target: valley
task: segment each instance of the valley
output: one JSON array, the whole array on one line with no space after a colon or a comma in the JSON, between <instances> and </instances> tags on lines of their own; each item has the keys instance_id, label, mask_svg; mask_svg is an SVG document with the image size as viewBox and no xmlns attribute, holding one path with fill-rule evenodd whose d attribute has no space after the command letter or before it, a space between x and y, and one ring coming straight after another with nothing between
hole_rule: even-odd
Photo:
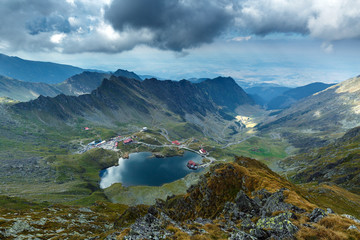
<instances>
[{"instance_id":1,"label":"valley","mask_svg":"<svg viewBox=\"0 0 360 240\"><path fill-rule=\"evenodd\" d=\"M359 78L354 78L304 98L281 110L267 110L258 105L232 78L219 77L193 83L186 80L177 81L150 79L137 79L137 74L118 70L116 75L85 72L70 78L66 82L77 88L67 88L68 93L55 96L40 96L34 100L19 102L4 96L0 105L0 201L3 205L0 209L0 235L10 239L20 235L44 239L57 236L80 239L88 237L118 237L127 235L139 240L151 232L159 237L163 236L193 239L226 238L237 239L241 236L246 239L274 237L279 239L294 236L300 239L308 239L319 234L343 236L353 239L358 238L360 199L358 185L359 180L358 135L357 120L358 90ZM101 186L103 170L124 166L124 161L131 161L132 154L145 154L143 158L135 161L147 161L150 156L160 165L175 155L180 159L190 152L197 155L199 171L188 170L185 161L180 165L171 165L171 170L186 169L182 176L174 180L156 185L136 184L128 186L119 180ZM94 79L94 85L87 85L83 79ZM336 229L332 227L334 222L343 222ZM87 227L79 230L82 223ZM131 167L125 171L131 173Z\"/></svg>"}]
</instances>

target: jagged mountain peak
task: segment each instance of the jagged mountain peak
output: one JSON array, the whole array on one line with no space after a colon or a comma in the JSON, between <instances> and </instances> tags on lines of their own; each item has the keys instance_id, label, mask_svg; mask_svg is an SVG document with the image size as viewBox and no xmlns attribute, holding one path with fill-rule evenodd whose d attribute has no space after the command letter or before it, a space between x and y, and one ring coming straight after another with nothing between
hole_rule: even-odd
<instances>
[{"instance_id":1,"label":"jagged mountain peak","mask_svg":"<svg viewBox=\"0 0 360 240\"><path fill-rule=\"evenodd\" d=\"M119 69L113 73L113 75L118 77L120 76L130 78L136 79L140 81L142 80L137 74L131 71L120 69Z\"/></svg>"}]
</instances>

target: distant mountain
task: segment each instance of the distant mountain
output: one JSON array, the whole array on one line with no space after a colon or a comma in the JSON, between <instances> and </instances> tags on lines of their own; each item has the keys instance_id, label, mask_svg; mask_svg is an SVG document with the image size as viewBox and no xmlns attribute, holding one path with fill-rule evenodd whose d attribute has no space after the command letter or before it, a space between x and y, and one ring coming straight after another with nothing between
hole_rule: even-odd
<instances>
[{"instance_id":1,"label":"distant mountain","mask_svg":"<svg viewBox=\"0 0 360 240\"><path fill-rule=\"evenodd\" d=\"M267 109L282 109L287 108L296 102L315 93L319 92L335 84L327 84L319 82L315 82L307 85L290 89L284 92L280 95L271 99L267 104Z\"/></svg>"},{"instance_id":2,"label":"distant mountain","mask_svg":"<svg viewBox=\"0 0 360 240\"><path fill-rule=\"evenodd\" d=\"M144 80L136 74L136 73L125 70L119 69L117 71L112 74L113 75L117 77L124 77L134 79L141 81Z\"/></svg>"},{"instance_id":3,"label":"distant mountain","mask_svg":"<svg viewBox=\"0 0 360 240\"><path fill-rule=\"evenodd\" d=\"M59 64L48 62L32 61L26 60L16 57L11 57L0 53L0 75L2 75L28 82L41 82L51 84L59 83L72 76L80 73L84 71L84 69L68 65Z\"/></svg>"},{"instance_id":4,"label":"distant mountain","mask_svg":"<svg viewBox=\"0 0 360 240\"><path fill-rule=\"evenodd\" d=\"M8 77L0 76L0 97L8 97L20 101L27 101L35 99L41 95L53 97L62 93L66 95L72 95L76 96L90 93L101 85L102 81L106 78L110 78L111 74L109 73L103 73L97 72L86 71L75 75L58 84L54 84L38 83L22 81L14 79ZM135 79L140 79L135 73L124 70L118 69L114 74L118 76L129 77Z\"/></svg>"},{"instance_id":5,"label":"distant mountain","mask_svg":"<svg viewBox=\"0 0 360 240\"><path fill-rule=\"evenodd\" d=\"M61 90L54 86L44 83L35 83L22 81L3 76L0 76L0 97L7 97L15 100L22 101L27 101L35 99L41 95L46 96L51 96L53 97L61 93Z\"/></svg>"},{"instance_id":6,"label":"distant mountain","mask_svg":"<svg viewBox=\"0 0 360 240\"><path fill-rule=\"evenodd\" d=\"M59 84L56 86L60 91L66 95L74 95L76 96L89 93L94 90L101 85L103 79L108 78L112 75L108 73L102 73L85 71L83 72L75 75L67 79L63 82Z\"/></svg>"},{"instance_id":7,"label":"distant mountain","mask_svg":"<svg viewBox=\"0 0 360 240\"><path fill-rule=\"evenodd\" d=\"M299 134L305 135L313 137L315 136L322 141L326 139L330 139L335 137L339 134L343 133L349 129L356 127L360 125L360 75L328 88L309 97L305 98L294 104L289 108L284 110L276 116L272 116L263 123L258 126L259 130L265 131L274 131L278 132L282 129L286 130L289 139L295 139L295 133L299 138ZM314 146L315 142L312 140L307 144ZM300 144L306 141L299 141Z\"/></svg>"},{"instance_id":8,"label":"distant mountain","mask_svg":"<svg viewBox=\"0 0 360 240\"><path fill-rule=\"evenodd\" d=\"M78 96L67 96L62 94L53 98L40 96L38 99L28 102L14 105L13 109L23 113L28 116L34 115L46 122L52 125L54 119L65 121L70 121L79 117L85 118L86 120L100 124L113 124L113 123L134 121L143 122L150 122L157 121L162 122L168 119L179 119L176 121L184 121L192 115L191 119L195 118L200 120L206 116L217 116L221 119L235 113L230 111L243 104L252 104L251 100L241 88L230 78L218 78L197 84L193 84L187 80L178 81L161 81L154 79L149 79L142 81L121 77L111 76L109 80L105 79L100 86L90 94ZM227 94L225 100L218 98L222 95L225 96L225 91ZM220 85L225 89L221 91ZM216 89L221 92L216 94Z\"/></svg>"},{"instance_id":9,"label":"distant mountain","mask_svg":"<svg viewBox=\"0 0 360 240\"><path fill-rule=\"evenodd\" d=\"M245 88L246 93L248 93L253 98L256 103L257 104L263 106L267 106L269 102L275 98L282 95L285 92L291 89L291 88L273 84L269 84L269 85L266 84L262 86L258 86L247 88Z\"/></svg>"},{"instance_id":10,"label":"distant mountain","mask_svg":"<svg viewBox=\"0 0 360 240\"><path fill-rule=\"evenodd\" d=\"M210 97L217 105L222 106L226 106L230 111L235 111L238 106L246 104L254 105L255 103L251 97L230 77L219 77L212 79L206 79L197 84L201 87L203 91L207 92Z\"/></svg>"},{"instance_id":11,"label":"distant mountain","mask_svg":"<svg viewBox=\"0 0 360 240\"><path fill-rule=\"evenodd\" d=\"M159 76L147 75L137 75L143 80L148 79L155 78L159 80L167 80L165 78L157 77Z\"/></svg>"}]
</instances>

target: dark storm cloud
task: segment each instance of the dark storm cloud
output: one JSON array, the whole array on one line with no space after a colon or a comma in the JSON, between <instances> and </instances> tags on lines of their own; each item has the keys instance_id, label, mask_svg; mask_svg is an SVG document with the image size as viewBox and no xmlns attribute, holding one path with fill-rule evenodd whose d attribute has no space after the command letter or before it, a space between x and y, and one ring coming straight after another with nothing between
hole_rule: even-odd
<instances>
[{"instance_id":1,"label":"dark storm cloud","mask_svg":"<svg viewBox=\"0 0 360 240\"><path fill-rule=\"evenodd\" d=\"M89 0L1 0L0 15L0 51L53 51L69 53L95 52L116 53L133 49L139 45L146 45L156 48L175 51L181 55L187 50L213 41L224 33L227 38L240 39L251 39L250 35L258 35L263 36L274 33L290 34L294 33L324 40L323 48L328 52L332 51L332 41L347 39L360 39L360 0L334 0L329 4L324 4L323 0L199 0L99 0L95 1Z\"/></svg>"},{"instance_id":2,"label":"dark storm cloud","mask_svg":"<svg viewBox=\"0 0 360 240\"><path fill-rule=\"evenodd\" d=\"M40 33L41 32L59 32L68 33L71 31L71 27L69 21L62 16L60 15L52 15L48 16L40 17L34 19L34 20L27 22L26 27L28 30L30 34L35 35Z\"/></svg>"},{"instance_id":3,"label":"dark storm cloud","mask_svg":"<svg viewBox=\"0 0 360 240\"><path fill-rule=\"evenodd\" d=\"M212 1L199 0L195 1L169 0L154 0L150 1L136 0L114 0L105 13L105 17L111 24L114 28L120 32L126 31L130 29L135 30L148 30L154 36L148 44L157 48L166 49L177 51L198 46L205 43L210 43L228 27L233 19L231 13L225 10L224 6L216 2Z\"/></svg>"}]
</instances>

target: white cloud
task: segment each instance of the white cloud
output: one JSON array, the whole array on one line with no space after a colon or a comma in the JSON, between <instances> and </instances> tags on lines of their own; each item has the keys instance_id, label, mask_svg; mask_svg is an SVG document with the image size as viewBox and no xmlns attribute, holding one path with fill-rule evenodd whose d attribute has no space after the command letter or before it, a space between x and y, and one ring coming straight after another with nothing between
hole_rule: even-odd
<instances>
[{"instance_id":1,"label":"white cloud","mask_svg":"<svg viewBox=\"0 0 360 240\"><path fill-rule=\"evenodd\" d=\"M312 7L316 13L315 15L309 17L307 26L309 30L311 36L329 41L338 40L357 38L360 38L360 1L356 0L328 0L325 5L323 1L318 0L313 3Z\"/></svg>"},{"instance_id":2,"label":"white cloud","mask_svg":"<svg viewBox=\"0 0 360 240\"><path fill-rule=\"evenodd\" d=\"M243 41L247 41L251 39L253 37L249 36L238 36L240 37L236 37L231 40L236 41L240 42Z\"/></svg>"},{"instance_id":3,"label":"white cloud","mask_svg":"<svg viewBox=\"0 0 360 240\"><path fill-rule=\"evenodd\" d=\"M327 53L332 53L333 51L333 44L332 44L328 42L323 42L325 43L322 43L321 47L324 52Z\"/></svg>"},{"instance_id":4,"label":"white cloud","mask_svg":"<svg viewBox=\"0 0 360 240\"><path fill-rule=\"evenodd\" d=\"M66 34L64 33L57 33L59 34L54 34L50 37L50 41L53 43L58 44L60 44L66 36Z\"/></svg>"}]
</instances>

